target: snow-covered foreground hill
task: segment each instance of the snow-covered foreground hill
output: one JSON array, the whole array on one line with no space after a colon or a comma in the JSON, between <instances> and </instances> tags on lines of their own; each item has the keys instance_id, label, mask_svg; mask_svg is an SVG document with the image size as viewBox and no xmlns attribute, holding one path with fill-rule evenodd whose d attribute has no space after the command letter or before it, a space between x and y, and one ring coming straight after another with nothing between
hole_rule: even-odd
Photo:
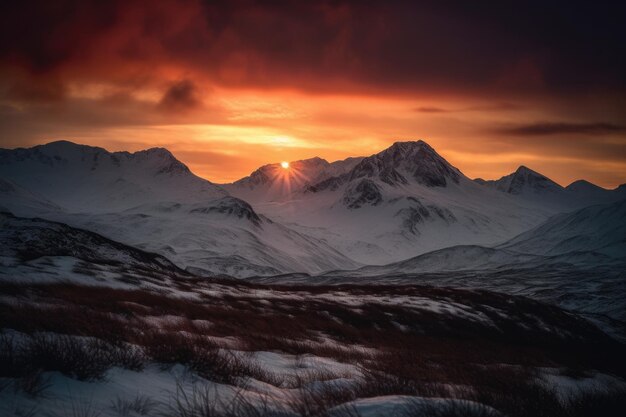
<instances>
[{"instance_id":1,"label":"snow-covered foreground hill","mask_svg":"<svg viewBox=\"0 0 626 417\"><path fill-rule=\"evenodd\" d=\"M94 251L80 250L84 235L57 225L52 230L68 232L67 241L59 248L40 244L37 254L13 260L28 266L56 264L64 257L83 261L80 268L73 268L70 283L62 267L45 279L26 282L11 275L0 276L0 414L10 416L135 416L144 415L191 416L431 416L540 415L546 408L557 415L618 415L613 410L623 410L626 387L622 345L579 316L526 298L493 293L410 285L364 286L275 286L202 278L180 271L155 255L136 251L91 234ZM35 221L30 235L42 234L43 225ZM133 268L119 269L121 259L128 259Z\"/></svg>"}]
</instances>

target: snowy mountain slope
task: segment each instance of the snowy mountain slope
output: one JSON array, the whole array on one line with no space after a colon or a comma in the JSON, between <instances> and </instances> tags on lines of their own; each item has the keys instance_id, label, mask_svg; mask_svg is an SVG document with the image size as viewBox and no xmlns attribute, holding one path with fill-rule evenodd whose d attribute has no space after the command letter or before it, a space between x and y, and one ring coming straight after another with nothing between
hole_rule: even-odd
<instances>
[{"instance_id":1,"label":"snowy mountain slope","mask_svg":"<svg viewBox=\"0 0 626 417\"><path fill-rule=\"evenodd\" d=\"M10 212L19 211L24 215L31 216L53 211L58 211L62 209L55 204L49 201L44 197L36 194L10 181L0 178L0 211L6 211Z\"/></svg>"},{"instance_id":2,"label":"snowy mountain slope","mask_svg":"<svg viewBox=\"0 0 626 417\"><path fill-rule=\"evenodd\" d=\"M3 212L0 216L0 281L21 282L63 282L72 281L89 285L99 282L103 285L123 286L138 283L138 276L147 285L153 282L166 287L170 277L184 277L189 275L163 256L145 251L114 241L92 232L71 227L65 224L36 218L26 218L16 217L9 213Z\"/></svg>"},{"instance_id":3,"label":"snowy mountain slope","mask_svg":"<svg viewBox=\"0 0 626 417\"><path fill-rule=\"evenodd\" d=\"M596 252L612 257L626 259L626 199L615 203L591 206L571 213L560 214L550 219L541 225L514 238L498 247L519 252L543 255L561 255L573 252Z\"/></svg>"},{"instance_id":4,"label":"snowy mountain slope","mask_svg":"<svg viewBox=\"0 0 626 417\"><path fill-rule=\"evenodd\" d=\"M361 265L346 257L324 242L293 230L256 213L246 202L232 197L224 197L210 202L189 204L174 202L143 205L119 212L101 214L79 213L59 213L50 216L55 220L100 233L112 239L166 256L178 265L202 275L213 274L226 274L241 277L302 271L316 273L332 269L353 269Z\"/></svg>"},{"instance_id":5,"label":"snowy mountain slope","mask_svg":"<svg viewBox=\"0 0 626 417\"><path fill-rule=\"evenodd\" d=\"M12 257L24 261L35 259L44 256L68 256L91 262L116 263L134 266L143 266L150 269L167 270L177 272L183 272L179 268L163 256L137 249L106 238L93 232L70 227L62 223L54 222L36 218L26 218L16 217L9 213L0 213L0 223L2 227L0 231L0 253L2 257Z\"/></svg>"},{"instance_id":6,"label":"snowy mountain slope","mask_svg":"<svg viewBox=\"0 0 626 417\"><path fill-rule=\"evenodd\" d=\"M552 265L587 268L597 266L609 266L626 262L626 200L615 203L588 207L572 213L556 215L532 230L523 233L503 244L493 247L470 245L453 246L423 254L412 258L382 266L366 266L354 271L346 271L349 276L368 276L390 274L461 271L496 270L506 268L537 268Z\"/></svg>"},{"instance_id":7,"label":"snowy mountain slope","mask_svg":"<svg viewBox=\"0 0 626 417\"><path fill-rule=\"evenodd\" d=\"M0 149L0 176L67 209L74 211L102 212L126 209L137 205L161 201L200 202L225 196L226 192L218 186L196 176L167 150L162 148L154 148L133 153L123 152L109 152L101 148L75 144L67 141L59 141L26 149L21 148L12 150Z\"/></svg>"},{"instance_id":8,"label":"snowy mountain slope","mask_svg":"<svg viewBox=\"0 0 626 417\"><path fill-rule=\"evenodd\" d=\"M368 264L384 264L409 258L425 252L459 244L491 245L510 238L537 225L554 213L554 208L545 208L491 188L482 186L467 178L423 141L410 142L398 142L382 152L363 159L348 172L322 181L279 201L256 202L255 209L291 227L324 240L353 259Z\"/></svg>"},{"instance_id":9,"label":"snowy mountain slope","mask_svg":"<svg viewBox=\"0 0 626 417\"><path fill-rule=\"evenodd\" d=\"M565 268L580 268L584 269L593 268L599 265L604 266L624 265L624 262L614 258L595 251L574 252L547 256L517 252L512 250L472 245L465 246L454 246L430 252L403 261L381 266L367 266L354 271L347 271L345 275L354 277L361 276L395 275L421 273L434 273L484 271L541 269L554 267Z\"/></svg>"},{"instance_id":10,"label":"snowy mountain slope","mask_svg":"<svg viewBox=\"0 0 626 417\"><path fill-rule=\"evenodd\" d=\"M208 274L213 275L227 275L233 277L245 278L252 276L273 276L283 274L284 272L272 266L256 264L242 256L236 254L230 255L206 256L206 254L202 254L198 257L193 259L194 264L202 265L201 267L189 266L185 269L189 272L196 275L205 276Z\"/></svg>"},{"instance_id":11,"label":"snowy mountain slope","mask_svg":"<svg viewBox=\"0 0 626 417\"><path fill-rule=\"evenodd\" d=\"M256 170L250 175L230 184L221 185L232 195L253 203L261 201L272 201L284 199L294 192L300 191L306 187L332 177L340 175L348 171L361 161L361 157L355 157L330 163L322 158L317 157L308 159L289 162L289 168L284 168L278 163L265 165Z\"/></svg>"},{"instance_id":12,"label":"snowy mountain slope","mask_svg":"<svg viewBox=\"0 0 626 417\"><path fill-rule=\"evenodd\" d=\"M502 267L523 266L527 267L541 263L542 257L534 255L522 254L511 251L496 249L473 245L455 246L423 254L413 258L383 266L370 266L361 268L353 273L356 275L361 274L365 276L387 274L396 274L422 272L438 272L472 270L496 269Z\"/></svg>"}]
</instances>

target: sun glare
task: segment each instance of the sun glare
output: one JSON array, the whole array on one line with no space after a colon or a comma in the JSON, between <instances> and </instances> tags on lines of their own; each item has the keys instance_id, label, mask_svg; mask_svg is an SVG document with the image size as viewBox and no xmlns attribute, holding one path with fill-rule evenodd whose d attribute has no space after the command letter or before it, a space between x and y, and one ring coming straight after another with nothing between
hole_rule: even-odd
<instances>
[{"instance_id":1,"label":"sun glare","mask_svg":"<svg viewBox=\"0 0 626 417\"><path fill-rule=\"evenodd\" d=\"M281 163L281 167L284 169L288 169L289 167L289 162L284 161L282 162Z\"/></svg>"}]
</instances>

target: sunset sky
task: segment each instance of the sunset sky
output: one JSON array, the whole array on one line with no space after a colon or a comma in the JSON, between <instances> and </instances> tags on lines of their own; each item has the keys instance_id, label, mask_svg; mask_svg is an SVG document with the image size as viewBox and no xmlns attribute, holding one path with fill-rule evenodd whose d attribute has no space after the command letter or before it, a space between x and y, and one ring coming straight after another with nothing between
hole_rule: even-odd
<instances>
[{"instance_id":1,"label":"sunset sky","mask_svg":"<svg viewBox=\"0 0 626 417\"><path fill-rule=\"evenodd\" d=\"M565 185L582 177L610 189L626 181L626 52L625 7L618 2L534 1L339 1L317 2L295 1L52 1L5 1L0 8L0 148L25 147L61 139L118 150L138 150L156 146L166 147L199 175L217 183L236 180L263 164L319 156L330 161L378 152L397 140L423 139L470 177L497 178L524 164Z\"/></svg>"}]
</instances>

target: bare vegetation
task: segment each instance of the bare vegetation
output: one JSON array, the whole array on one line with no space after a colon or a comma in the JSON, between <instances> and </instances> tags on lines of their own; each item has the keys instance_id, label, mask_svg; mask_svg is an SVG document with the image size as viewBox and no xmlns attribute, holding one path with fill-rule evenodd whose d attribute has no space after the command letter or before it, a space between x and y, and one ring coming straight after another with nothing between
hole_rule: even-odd
<instances>
[{"instance_id":1,"label":"bare vegetation","mask_svg":"<svg viewBox=\"0 0 626 417\"><path fill-rule=\"evenodd\" d=\"M98 339L89 339L70 336L35 333L18 340L10 336L4 335L0 336L0 343L2 347L1 366L1 376L7 377L20 378L18 386L25 391L33 395L41 393L46 385L41 376L41 372L50 371L58 371L70 377L80 380L90 381L102 379L106 370L114 366L120 366L129 369L138 370L142 369L144 359L142 354L135 348L122 345L116 346Z\"/></svg>"},{"instance_id":2,"label":"bare vegetation","mask_svg":"<svg viewBox=\"0 0 626 417\"><path fill-rule=\"evenodd\" d=\"M396 287L339 286L335 287L266 287L243 283L195 282L191 279L180 285L187 291L197 286L197 297L183 299L144 289L128 290L61 284L11 286L0 284L0 293L11 298L13 302L0 302L0 328L14 330L21 335L19 340L5 334L0 339L0 376L16 379L15 387L34 396L45 395L46 382L41 373L52 370L83 381L101 380L109 368L117 366L140 371L148 361L166 367L180 363L204 379L244 389L252 379L292 391L286 409L262 400L251 403L241 395L224 403L209 387L197 388L190 394L181 389L167 406L169 416L265 416L289 413L304 416L359 415L352 402L362 398L393 395L457 399L431 409L426 402L414 402L403 408L402 415L464 416L566 416L617 415L614 410L624 410L626 394L623 390L586 392L566 400L538 382L538 367L560 368L570 377L584 378L596 371L622 376L626 375L624 347L584 320L557 308L521 298L485 292L412 286ZM227 339L243 352L272 351L295 355L295 375L284 376L261 367L251 354L234 353L222 340ZM383 298L412 297L472 307L471 319L455 313L374 301L372 295ZM308 369L304 355L331 358L360 370L358 376L332 370ZM149 415L153 404L139 395L134 401L118 399L111 406L120 415L136 414ZM357 306L341 300L347 296L362 301ZM210 288L221 288L218 296L202 292ZM270 302L255 291L271 292Z\"/></svg>"},{"instance_id":3,"label":"bare vegetation","mask_svg":"<svg viewBox=\"0 0 626 417\"><path fill-rule=\"evenodd\" d=\"M152 412L158 405L158 403L149 397L138 393L133 399L125 399L118 396L116 399L112 401L111 408L121 417L127 417L132 413L144 416Z\"/></svg>"},{"instance_id":4,"label":"bare vegetation","mask_svg":"<svg viewBox=\"0 0 626 417\"><path fill-rule=\"evenodd\" d=\"M189 393L179 381L175 393L167 404L164 416L171 417L283 417L292 416L278 404L271 401L266 395L255 401L251 401L244 395L242 390L234 391L227 399L222 397L216 388L205 385L194 385Z\"/></svg>"}]
</instances>

